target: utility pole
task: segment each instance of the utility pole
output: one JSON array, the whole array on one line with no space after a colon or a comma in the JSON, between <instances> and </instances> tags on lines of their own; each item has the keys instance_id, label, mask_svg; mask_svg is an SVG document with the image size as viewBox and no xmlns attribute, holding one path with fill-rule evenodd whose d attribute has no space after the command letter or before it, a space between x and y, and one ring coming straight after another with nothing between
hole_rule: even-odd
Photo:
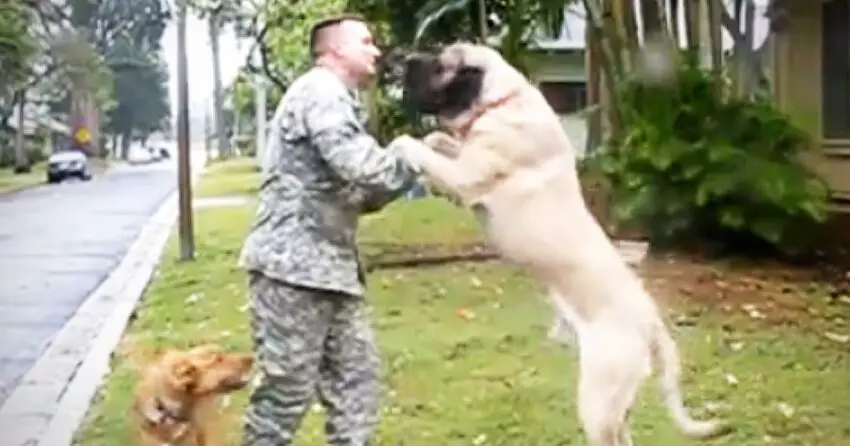
<instances>
[{"instance_id":1,"label":"utility pole","mask_svg":"<svg viewBox=\"0 0 850 446\"><path fill-rule=\"evenodd\" d=\"M254 79L255 98L256 136L255 147L256 159L256 164L261 170L265 170L267 165L266 160L266 122L266 88L265 79L259 74L255 74Z\"/></svg>"},{"instance_id":2,"label":"utility pole","mask_svg":"<svg viewBox=\"0 0 850 446\"><path fill-rule=\"evenodd\" d=\"M220 38L222 26L220 13L217 12L210 15L209 20L209 31L212 55L213 67L213 83L214 123L217 145L218 154L220 159L225 159L231 156L229 142L226 134L223 113L223 90L220 72Z\"/></svg>"},{"instance_id":3,"label":"utility pole","mask_svg":"<svg viewBox=\"0 0 850 446\"><path fill-rule=\"evenodd\" d=\"M177 20L177 68L178 110L177 115L178 153L178 180L180 261L194 260L194 240L191 195L192 191L190 157L191 159L190 143L189 98L188 85L186 43L186 0L177 0L178 15Z\"/></svg>"},{"instance_id":4,"label":"utility pole","mask_svg":"<svg viewBox=\"0 0 850 446\"><path fill-rule=\"evenodd\" d=\"M240 118L240 111L236 104L236 86L241 73L239 69L231 87L230 101L231 101L233 112L233 133L234 137L230 148L235 152L238 147L241 131ZM236 40L236 52L241 58L241 38L238 34L238 32L233 32Z\"/></svg>"}]
</instances>

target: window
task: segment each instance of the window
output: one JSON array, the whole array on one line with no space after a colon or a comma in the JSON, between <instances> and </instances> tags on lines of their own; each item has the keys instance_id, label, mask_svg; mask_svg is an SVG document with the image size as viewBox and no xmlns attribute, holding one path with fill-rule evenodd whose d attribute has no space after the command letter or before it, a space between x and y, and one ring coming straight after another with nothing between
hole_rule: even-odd
<instances>
[{"instance_id":1,"label":"window","mask_svg":"<svg viewBox=\"0 0 850 446\"><path fill-rule=\"evenodd\" d=\"M826 139L850 139L850 0L830 0L822 3L822 19L821 74L822 78L821 93L822 136Z\"/></svg>"},{"instance_id":2,"label":"window","mask_svg":"<svg viewBox=\"0 0 850 446\"><path fill-rule=\"evenodd\" d=\"M581 110L586 107L587 102L586 93L586 83L574 81L570 82L558 82L542 81L539 85L539 89L550 105L559 114L570 114Z\"/></svg>"}]
</instances>

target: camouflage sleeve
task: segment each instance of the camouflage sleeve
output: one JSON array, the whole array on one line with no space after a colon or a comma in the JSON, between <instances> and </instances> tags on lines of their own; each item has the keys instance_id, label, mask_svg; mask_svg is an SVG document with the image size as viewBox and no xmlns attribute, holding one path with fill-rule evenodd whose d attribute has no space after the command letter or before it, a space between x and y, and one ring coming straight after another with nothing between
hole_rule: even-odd
<instances>
[{"instance_id":1,"label":"camouflage sleeve","mask_svg":"<svg viewBox=\"0 0 850 446\"><path fill-rule=\"evenodd\" d=\"M305 110L306 126L315 145L323 158L340 177L362 188L374 197L371 201L388 202L410 188L415 182L417 174L405 160L391 151L383 149L358 120L353 102L342 96L327 93L314 95Z\"/></svg>"}]
</instances>

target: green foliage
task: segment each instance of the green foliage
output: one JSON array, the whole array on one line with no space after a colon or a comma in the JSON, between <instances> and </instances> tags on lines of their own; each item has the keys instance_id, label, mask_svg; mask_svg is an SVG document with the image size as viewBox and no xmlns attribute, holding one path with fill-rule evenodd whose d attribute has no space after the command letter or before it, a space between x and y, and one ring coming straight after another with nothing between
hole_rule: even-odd
<instances>
[{"instance_id":1,"label":"green foliage","mask_svg":"<svg viewBox=\"0 0 850 446\"><path fill-rule=\"evenodd\" d=\"M309 32L313 24L318 20L332 14L341 12L345 6L345 0L315 0L307 2L269 2L265 12L267 23L275 25L268 28L267 41L272 51L271 57L279 73L283 73L286 78L290 80L302 73L309 67L310 59L308 50Z\"/></svg>"},{"instance_id":2,"label":"green foliage","mask_svg":"<svg viewBox=\"0 0 850 446\"><path fill-rule=\"evenodd\" d=\"M241 115L243 120L248 119L254 119L256 111L255 106L256 94L253 75L244 70L236 76L231 86L235 110ZM275 85L268 82L266 84L266 110L274 110L283 95L283 90L279 88L275 88Z\"/></svg>"},{"instance_id":3,"label":"green foliage","mask_svg":"<svg viewBox=\"0 0 850 446\"><path fill-rule=\"evenodd\" d=\"M73 106L73 94L88 91L93 94L102 115L101 121L107 132L125 134L127 128L141 135L167 128L169 108L168 104L167 71L158 55L165 29L171 16L167 0L69 0L70 27L51 43L50 52L57 63L62 85L56 91L55 97L49 104L55 112L69 113Z\"/></svg>"},{"instance_id":4,"label":"green foliage","mask_svg":"<svg viewBox=\"0 0 850 446\"><path fill-rule=\"evenodd\" d=\"M125 35L115 40L105 59L114 67L114 94L116 106L109 111L106 130L113 134L119 134L125 137L145 137L156 131L167 129L171 117L168 90L168 74L165 62L158 54L139 47Z\"/></svg>"},{"instance_id":5,"label":"green foliage","mask_svg":"<svg viewBox=\"0 0 850 446\"><path fill-rule=\"evenodd\" d=\"M3 73L3 78L0 82L0 94L7 94L9 88L14 88L26 79L30 72L28 62L38 49L35 39L30 35L29 24L31 20L31 11L21 3L13 1L2 1L0 5L0 73Z\"/></svg>"},{"instance_id":6,"label":"green foliage","mask_svg":"<svg viewBox=\"0 0 850 446\"><path fill-rule=\"evenodd\" d=\"M621 220L645 225L656 242L673 242L705 238L739 249L767 248L788 251L800 249L815 225L825 219L828 193L824 183L807 170L799 156L808 144L807 135L795 126L764 97L744 99L722 97L724 81L702 70L689 58L681 65L677 84L666 87L644 85L635 80L628 81L621 87L621 103L626 131L624 140L611 143L590 158L589 163L602 171L611 182L615 215Z\"/></svg>"},{"instance_id":7,"label":"green foliage","mask_svg":"<svg viewBox=\"0 0 850 446\"><path fill-rule=\"evenodd\" d=\"M456 40L481 40L480 9L482 2L475 0L434 0L424 2L420 0L347 0L346 9L364 15L375 27L377 35L385 54L402 53L413 47L428 47ZM560 30L564 17L564 0L485 0L484 5L488 17L487 40L497 40L500 49L509 62L524 72L528 72L529 66L524 57L532 43L533 30L538 27L550 36ZM401 58L387 57L387 62L374 103L378 120L379 140L386 141L403 132L420 133L423 129L418 117L406 110L400 101L392 98L388 91L400 88L398 76L400 71L397 65Z\"/></svg>"},{"instance_id":8,"label":"green foliage","mask_svg":"<svg viewBox=\"0 0 850 446\"><path fill-rule=\"evenodd\" d=\"M538 37L537 29L550 37L559 34L564 20L564 6L570 1L560 0L484 0L484 7L489 20L485 30L481 30L480 13L481 1L463 0L444 1L440 0L429 1L416 12L419 22L416 37L433 34L432 41L443 42L461 39L483 38L497 46L508 61L527 75L529 67L525 57L527 50L534 45L534 39Z\"/></svg>"},{"instance_id":9,"label":"green foliage","mask_svg":"<svg viewBox=\"0 0 850 446\"><path fill-rule=\"evenodd\" d=\"M413 120L411 120L409 115L405 110L400 100L395 99L388 93L386 88L377 88L372 96L373 104L375 111L373 118L377 120L377 135L374 137L382 144L387 144L394 138L403 133L412 134L417 134L421 133L421 126Z\"/></svg>"}]
</instances>

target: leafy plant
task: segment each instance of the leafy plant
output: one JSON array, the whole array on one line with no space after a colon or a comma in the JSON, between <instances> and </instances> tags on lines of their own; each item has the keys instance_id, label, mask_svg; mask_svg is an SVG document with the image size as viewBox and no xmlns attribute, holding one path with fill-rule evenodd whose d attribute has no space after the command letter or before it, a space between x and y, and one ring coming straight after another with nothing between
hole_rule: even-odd
<instances>
[{"instance_id":1,"label":"leafy plant","mask_svg":"<svg viewBox=\"0 0 850 446\"><path fill-rule=\"evenodd\" d=\"M636 223L648 229L655 242L667 243L708 239L738 250L761 248L790 252L802 249L813 226L825 220L828 194L825 184L805 166L799 156L807 147L807 135L793 124L766 97L744 98L724 97L725 80L702 70L693 59L686 57L680 67L677 82L669 86L651 86L629 79L620 87L626 136L594 153L589 163L600 170L610 182L614 217L621 222Z\"/></svg>"}]
</instances>

